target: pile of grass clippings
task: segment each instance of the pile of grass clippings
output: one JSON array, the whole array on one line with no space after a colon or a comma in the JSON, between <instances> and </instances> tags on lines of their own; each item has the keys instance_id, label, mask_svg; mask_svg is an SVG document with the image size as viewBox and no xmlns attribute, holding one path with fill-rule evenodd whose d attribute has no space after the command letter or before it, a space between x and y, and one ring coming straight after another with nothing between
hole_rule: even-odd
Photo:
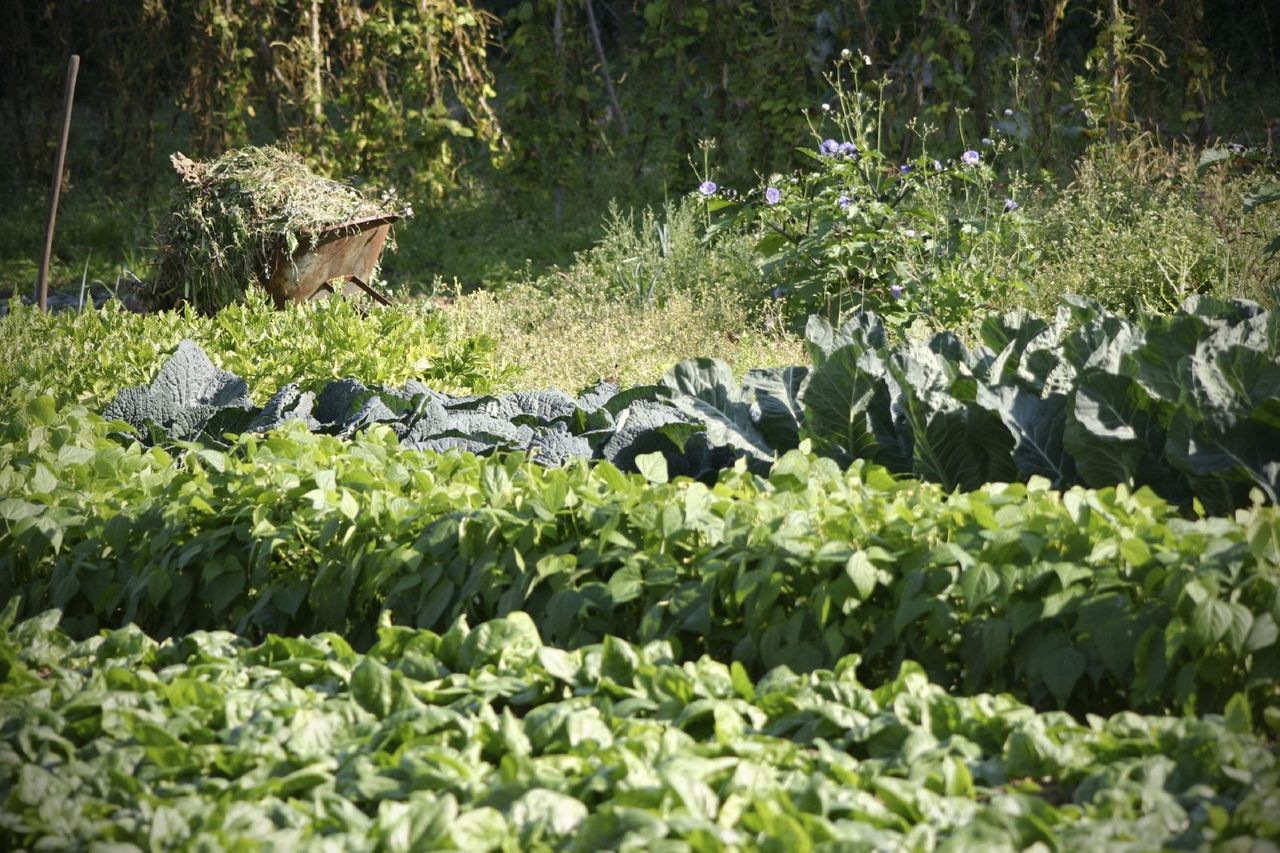
<instances>
[{"instance_id":1,"label":"pile of grass clippings","mask_svg":"<svg viewBox=\"0 0 1280 853\"><path fill-rule=\"evenodd\" d=\"M183 183L174 194L171 210L157 233L158 253L156 272L149 300L156 308L186 303L209 313L241 299L249 288L269 280L271 261L282 248L290 253L315 241L318 231L360 218L410 212L390 194L375 200L354 187L315 175L299 156L276 146L236 148L209 162L199 163L176 153L171 159Z\"/></svg>"}]
</instances>

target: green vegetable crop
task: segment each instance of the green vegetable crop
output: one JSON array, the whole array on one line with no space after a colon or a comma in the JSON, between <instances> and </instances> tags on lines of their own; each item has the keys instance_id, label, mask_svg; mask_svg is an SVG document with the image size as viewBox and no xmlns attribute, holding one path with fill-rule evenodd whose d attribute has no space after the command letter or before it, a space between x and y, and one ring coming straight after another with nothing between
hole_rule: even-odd
<instances>
[{"instance_id":1,"label":"green vegetable crop","mask_svg":"<svg viewBox=\"0 0 1280 853\"><path fill-rule=\"evenodd\" d=\"M651 388L456 398L413 385L418 401L461 431L553 429L587 442L609 415L620 435L633 404L662 408L718 454L694 481L659 453L631 452L632 474L608 462L544 466L522 453L437 453L401 443L414 427L368 387L427 381L478 392L493 375L482 341L451 351L436 316L400 306L362 316L341 302L273 313L259 300L210 317L96 312L52 318L23 309L0 321L0 849L577 850L721 851L1194 849L1271 850L1280 838L1280 507L1275 506L1277 320L1248 303L1196 304L1173 318L1118 319L1082 302L1049 323L1021 315L992 320L977 351L946 335L889 347L872 316L840 329L811 325L812 366L750 371L742 382L714 360L684 361ZM182 420L201 406L284 412L268 397L293 382L298 399L343 376L314 398L315 433L304 416L238 435ZM117 410L150 418L174 400L173 429L146 447L129 424L98 415L118 393ZM155 375L157 357L188 337L210 353L204 361L185 343L170 368ZM379 398L394 418L357 416Z\"/></svg>"},{"instance_id":2,"label":"green vegetable crop","mask_svg":"<svg viewBox=\"0 0 1280 853\"><path fill-rule=\"evenodd\" d=\"M663 381L676 391L675 404L706 422L709 436L765 463L806 436L837 459L865 458L953 489L974 489L984 483L1047 477L1055 487L1149 486L1170 502L1220 513L1250 505L1252 489L1274 506L1280 493L1280 316L1251 303L1197 299L1175 315L1128 318L1107 312L1094 302L1074 299L1049 322L1020 312L992 318L982 325L983 345L971 350L950 332L890 346L878 317L860 314L838 331L816 316L807 329L813 365L753 371L741 386L724 365L704 359L678 364Z\"/></svg>"},{"instance_id":3,"label":"green vegetable crop","mask_svg":"<svg viewBox=\"0 0 1280 853\"><path fill-rule=\"evenodd\" d=\"M1147 489L1050 490L1045 479L950 494L934 484L895 480L879 467L859 462L846 468L797 450L782 457L764 480L737 466L709 487L646 465L647 476L622 474L610 464L547 470L518 454L488 459L405 450L392 430L378 425L348 442L289 425L265 438L243 435L222 452L190 443L168 451L120 445L99 417L38 398L0 436L0 601L21 594L30 611L62 607L70 632L83 636L131 622L168 637L200 629L231 629L251 635L337 630L359 645L370 641L377 613L388 607L399 621L439 631L461 615L478 622L524 609L555 644L574 648L616 633L640 642L669 639L686 659L709 653L759 672L780 664L807 671L859 652L869 675L886 678L905 658L917 659L936 682L969 690L1011 690L1028 701L1086 712L1131 708L1219 710L1237 690L1274 702L1280 658L1280 508L1254 507L1229 518L1188 520Z\"/></svg>"},{"instance_id":4,"label":"green vegetable crop","mask_svg":"<svg viewBox=\"0 0 1280 853\"><path fill-rule=\"evenodd\" d=\"M345 299L332 299L275 310L263 293L253 292L243 304L233 305L208 318L191 310L145 314L128 313L115 302L98 311L46 313L15 302L9 315L0 319L0 420L8 420L32 398L49 394L59 406L77 402L98 410L106 406L122 389L151 380L164 356L186 337L197 342L217 365L244 378L251 398L261 403L284 385L297 382L309 389L330 379L353 377L368 383L401 384L410 379L429 382L436 388L483 393L505 377L493 360L494 343L483 336L450 343L445 317L422 303L370 308L366 313Z\"/></svg>"},{"instance_id":5,"label":"green vegetable crop","mask_svg":"<svg viewBox=\"0 0 1280 853\"><path fill-rule=\"evenodd\" d=\"M1039 713L1008 696L952 697L909 662L874 691L863 685L856 656L806 676L780 668L755 681L739 667L704 658L681 665L667 643L633 644L614 638L571 652L546 645L523 612L470 628L460 619L441 635L382 623L369 654L359 655L338 635L267 639L256 646L225 632L197 632L158 644L132 626L75 644L59 630L56 610L13 626L11 605L0 624L0 843L9 849L112 845L111 849L468 850L582 850L1093 849L1256 848L1280 832L1280 776L1275 751L1251 731L1251 709L1242 696L1231 700L1224 716L1164 718L1125 713L1080 723L1059 712Z\"/></svg>"}]
</instances>

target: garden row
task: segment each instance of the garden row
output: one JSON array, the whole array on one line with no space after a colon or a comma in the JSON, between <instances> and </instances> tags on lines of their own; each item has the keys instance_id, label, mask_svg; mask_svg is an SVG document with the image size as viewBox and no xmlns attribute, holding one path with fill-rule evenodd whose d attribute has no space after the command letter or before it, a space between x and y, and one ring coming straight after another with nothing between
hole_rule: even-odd
<instances>
[{"instance_id":1,"label":"garden row","mask_svg":"<svg viewBox=\"0 0 1280 853\"><path fill-rule=\"evenodd\" d=\"M805 438L842 463L858 457L955 489L972 490L985 483L1048 478L1054 487L1148 486L1173 503L1221 514L1251 503L1251 489L1273 506L1280 491L1280 316L1249 302L1193 299L1172 316L1142 315L1132 319L1107 312L1093 301L1069 300L1050 321L1017 312L991 318L982 325L982 345L971 348L947 331L925 339L890 344L875 315L859 315L839 330L811 317L807 334L812 365L751 372L740 386L723 365L703 360L679 364L662 381L674 390L673 404L705 421L713 444L726 442L764 465Z\"/></svg>"},{"instance_id":2,"label":"garden row","mask_svg":"<svg viewBox=\"0 0 1280 853\"><path fill-rule=\"evenodd\" d=\"M251 642L224 632L197 632L158 644L132 625L77 644L59 629L56 610L15 625L12 604L0 618L0 843L8 849L110 845L110 849L472 850L639 849L670 851L862 849L965 850L1014 849L1253 849L1280 834L1280 773L1275 754L1255 732L1249 702L1237 695L1222 716L1160 718L1127 712L1082 723L1060 712L1039 713L1009 696L949 696L909 661L875 689L867 688L856 656L803 676L780 668L759 679L706 657L685 664L666 642L630 643L613 638L569 652L547 645L523 612L470 628L462 619L440 634L380 623L374 647L361 656L334 633Z\"/></svg>"},{"instance_id":3,"label":"garden row","mask_svg":"<svg viewBox=\"0 0 1280 853\"><path fill-rule=\"evenodd\" d=\"M423 302L367 311L344 299L324 300L278 312L263 291L255 289L240 303L207 317L190 310L135 315L113 301L100 311L46 313L14 301L11 314L0 320L0 416L7 420L33 397L49 394L59 407L78 402L99 410L128 386L152 381L163 359L186 338L198 344L219 367L243 378L249 397L260 402L290 383L302 383L307 390L334 378L356 377L368 382L401 384L411 379L445 390L481 393L506 380L507 372L492 362L493 341L482 337L451 339L446 318Z\"/></svg>"},{"instance_id":4,"label":"garden row","mask_svg":"<svg viewBox=\"0 0 1280 853\"><path fill-rule=\"evenodd\" d=\"M1095 713L1126 708L1219 710L1237 690L1274 703L1280 659L1280 508L1256 505L1229 518L1189 519L1147 489L1052 490L1044 479L952 493L934 484L899 479L864 461L846 467L801 450L789 451L761 478L743 463L721 472L711 485L682 478L668 483L658 457L641 477L605 463L546 469L517 454L480 457L408 450L389 427L377 424L349 440L313 433L294 420L264 438L245 433L222 450L184 442L166 449L118 442L111 423L77 406L60 409L43 396L3 427L0 462L0 601L21 595L28 614L61 607L68 632L81 637L131 622L165 637L220 628L250 636L336 631L362 648L383 609L404 623L441 631L462 615L477 623L523 609L550 643L573 649L616 634L637 642L668 640L685 661L707 653L759 673L780 664L811 671L856 651L874 684L914 658L935 682L969 691L1012 691L1026 702Z\"/></svg>"},{"instance_id":5,"label":"garden row","mask_svg":"<svg viewBox=\"0 0 1280 853\"><path fill-rule=\"evenodd\" d=\"M261 407L253 406L243 380L217 368L192 342L183 342L149 385L125 389L104 409L107 417L126 420L148 443L181 438L220 446L224 433L265 432L287 419L303 420L312 429L347 437L371 423L388 423L408 446L424 449L520 450L549 465L573 459L604 459L632 471L643 454L662 453L670 473L714 479L714 471L745 455L758 473L806 438L842 464L859 457L957 490L1046 476L1054 487L1148 486L1173 503L1220 513L1250 505L1254 488L1273 506L1280 491L1280 316L1245 301L1223 302L1201 298L1171 316L1121 317L1090 301L1071 301L1049 322L1019 312L991 318L982 327L983 344L971 349L950 332L890 345L878 317L863 313L838 330L813 317L807 333L812 365L752 370L740 384L723 363L705 359L687 360L668 371L658 385L619 390L603 383L574 397L555 391L452 398L415 381L402 388L371 388L353 380L334 381L310 393L293 384L280 389Z\"/></svg>"}]
</instances>

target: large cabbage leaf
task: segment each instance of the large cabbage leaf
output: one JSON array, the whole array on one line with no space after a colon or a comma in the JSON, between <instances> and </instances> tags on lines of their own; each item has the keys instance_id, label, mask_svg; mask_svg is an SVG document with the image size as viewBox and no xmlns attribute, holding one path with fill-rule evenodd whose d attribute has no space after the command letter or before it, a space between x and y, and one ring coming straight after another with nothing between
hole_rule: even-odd
<instances>
[{"instance_id":1,"label":"large cabbage leaf","mask_svg":"<svg viewBox=\"0 0 1280 853\"><path fill-rule=\"evenodd\" d=\"M773 449L757 427L752 416L752 402L735 378L728 365L718 359L701 358L684 361L675 366L662 377L661 384L671 391L670 403L683 413L705 424L708 440L715 445L727 445L760 462L771 462L774 456Z\"/></svg>"}]
</instances>

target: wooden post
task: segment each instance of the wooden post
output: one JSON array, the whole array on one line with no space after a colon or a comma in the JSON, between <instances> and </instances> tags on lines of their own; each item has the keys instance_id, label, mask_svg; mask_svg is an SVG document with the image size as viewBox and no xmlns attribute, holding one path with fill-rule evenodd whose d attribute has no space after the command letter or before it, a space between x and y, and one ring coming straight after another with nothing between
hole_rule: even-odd
<instances>
[{"instance_id":1,"label":"wooden post","mask_svg":"<svg viewBox=\"0 0 1280 853\"><path fill-rule=\"evenodd\" d=\"M313 120L315 129L320 128L323 112L323 87L322 78L323 56L321 49L320 26L320 5L319 0L312 0L310 16L310 36L312 68L312 90L311 95Z\"/></svg>"},{"instance_id":2,"label":"wooden post","mask_svg":"<svg viewBox=\"0 0 1280 853\"><path fill-rule=\"evenodd\" d=\"M46 228L44 247L38 274L37 289L38 307L43 311L47 311L49 270L55 225L72 114L75 87L80 57L72 54L68 67L65 97L63 122L53 177L49 215Z\"/></svg>"}]
</instances>

